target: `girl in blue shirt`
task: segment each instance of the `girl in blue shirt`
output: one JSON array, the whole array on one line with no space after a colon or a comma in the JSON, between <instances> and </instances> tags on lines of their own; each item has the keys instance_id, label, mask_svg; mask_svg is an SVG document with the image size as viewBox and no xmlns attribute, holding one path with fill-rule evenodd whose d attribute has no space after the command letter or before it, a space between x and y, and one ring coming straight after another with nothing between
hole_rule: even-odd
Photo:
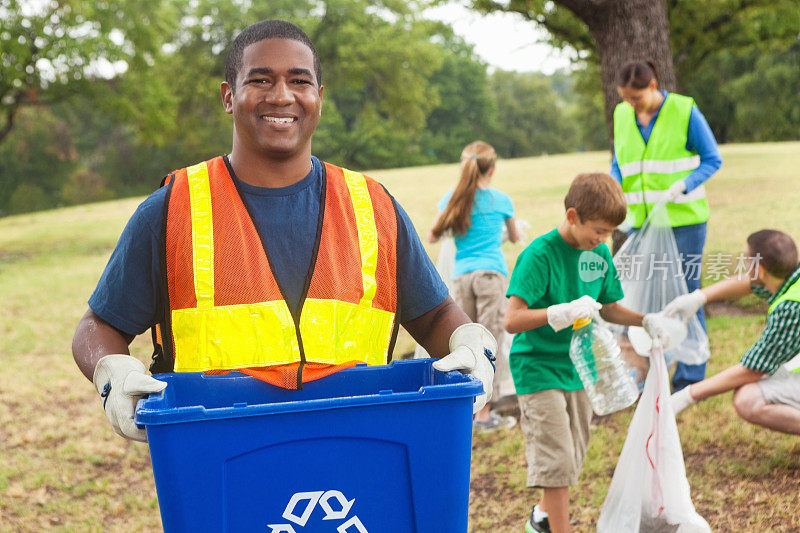
<instances>
[{"instance_id":1,"label":"girl in blue shirt","mask_svg":"<svg viewBox=\"0 0 800 533\"><path fill-rule=\"evenodd\" d=\"M489 186L495 170L496 152L492 146L482 141L475 141L464 148L461 158L461 176L455 189L447 193L438 204L440 212L429 235L429 242L435 243L447 232L453 232L456 250L452 284L453 298L474 322L480 323L490 330L499 343L504 333L503 322L505 311L508 268L501 247L505 227L511 242L518 242L518 234L514 219L514 208L509 196ZM490 411L490 404L475 416L475 426L481 429L492 429L516 423L513 417L503 418ZM498 353L492 399L499 400L499 386L510 376L507 354Z\"/></svg>"}]
</instances>

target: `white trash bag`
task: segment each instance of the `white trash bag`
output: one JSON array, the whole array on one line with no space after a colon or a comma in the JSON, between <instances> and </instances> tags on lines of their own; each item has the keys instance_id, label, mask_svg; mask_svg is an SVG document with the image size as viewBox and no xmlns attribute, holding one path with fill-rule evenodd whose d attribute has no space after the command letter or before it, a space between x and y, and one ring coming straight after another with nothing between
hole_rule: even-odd
<instances>
[{"instance_id":1,"label":"white trash bag","mask_svg":"<svg viewBox=\"0 0 800 533\"><path fill-rule=\"evenodd\" d=\"M656 346L651 353L650 369L611 482L597 525L597 533L703 533L711 531L709 525L696 511L692 503L675 416L671 406L668 373L662 350Z\"/></svg>"},{"instance_id":2,"label":"white trash bag","mask_svg":"<svg viewBox=\"0 0 800 533\"><path fill-rule=\"evenodd\" d=\"M681 260L667 214L665 201L655 205L639 231L629 237L615 255L613 261L618 271L624 295L620 305L644 314L660 312L673 299L688 292ZM699 364L708 360L710 354L708 337L696 315L689 322L686 338L682 343L667 350L665 354L667 362L678 361L688 364ZM690 259L688 267L690 276L700 276L700 257Z\"/></svg>"}]
</instances>

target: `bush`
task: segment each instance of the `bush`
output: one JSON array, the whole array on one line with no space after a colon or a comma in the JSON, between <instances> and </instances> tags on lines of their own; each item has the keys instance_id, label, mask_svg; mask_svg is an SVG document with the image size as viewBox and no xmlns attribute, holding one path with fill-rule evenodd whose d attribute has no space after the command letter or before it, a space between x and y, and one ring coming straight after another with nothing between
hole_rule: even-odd
<instances>
[{"instance_id":1,"label":"bush","mask_svg":"<svg viewBox=\"0 0 800 533\"><path fill-rule=\"evenodd\" d=\"M61 197L66 204L72 205L107 200L114 198L114 193L108 186L105 179L97 173L91 170L84 168L80 168L69 176L68 180L63 186L61 192Z\"/></svg>"},{"instance_id":2,"label":"bush","mask_svg":"<svg viewBox=\"0 0 800 533\"><path fill-rule=\"evenodd\" d=\"M55 206L56 202L54 198L48 196L41 187L28 183L23 183L18 185L8 200L8 212L11 214L21 213L40 210Z\"/></svg>"}]
</instances>

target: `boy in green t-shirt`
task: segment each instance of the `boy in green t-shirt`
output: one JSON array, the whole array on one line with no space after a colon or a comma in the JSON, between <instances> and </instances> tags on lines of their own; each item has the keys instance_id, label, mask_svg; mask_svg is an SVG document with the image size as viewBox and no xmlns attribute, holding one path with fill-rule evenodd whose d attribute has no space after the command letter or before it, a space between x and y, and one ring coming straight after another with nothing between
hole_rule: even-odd
<instances>
[{"instance_id":1,"label":"boy in green t-shirt","mask_svg":"<svg viewBox=\"0 0 800 533\"><path fill-rule=\"evenodd\" d=\"M571 330L567 328L576 320L593 316L597 311L607 321L630 326L643 326L652 337L665 338L661 317L651 315L644 316L619 305L623 293L608 247L604 244L613 230L626 218L626 203L620 185L607 174L580 174L573 181L564 201L566 216L560 226L534 240L521 254L512 273L507 295L510 299L505 319L506 331L515 334L510 353L510 365L521 409L521 426L524 433L528 466L527 486L544 488L539 504L533 507L526 531L569 532L569 486L577 483L589 438L592 409L577 372L569 356Z\"/></svg>"}]
</instances>

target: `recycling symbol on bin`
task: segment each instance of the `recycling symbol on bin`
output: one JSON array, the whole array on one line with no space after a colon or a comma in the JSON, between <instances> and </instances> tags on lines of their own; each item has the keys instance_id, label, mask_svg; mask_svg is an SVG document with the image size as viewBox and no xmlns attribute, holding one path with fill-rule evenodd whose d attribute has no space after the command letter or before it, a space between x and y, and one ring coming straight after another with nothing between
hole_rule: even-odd
<instances>
[{"instance_id":1,"label":"recycling symbol on bin","mask_svg":"<svg viewBox=\"0 0 800 533\"><path fill-rule=\"evenodd\" d=\"M318 505L326 515L321 520L344 520L336 529L337 533L368 533L368 531L357 516L353 516L345 521L356 499L349 500L338 490L302 492L293 494L281 517L301 527L305 526L314 510ZM293 525L289 524L268 524L271 533L297 533ZM298 515L296 509L300 503L307 501L304 511ZM332 506L331 500L336 500Z\"/></svg>"}]
</instances>

